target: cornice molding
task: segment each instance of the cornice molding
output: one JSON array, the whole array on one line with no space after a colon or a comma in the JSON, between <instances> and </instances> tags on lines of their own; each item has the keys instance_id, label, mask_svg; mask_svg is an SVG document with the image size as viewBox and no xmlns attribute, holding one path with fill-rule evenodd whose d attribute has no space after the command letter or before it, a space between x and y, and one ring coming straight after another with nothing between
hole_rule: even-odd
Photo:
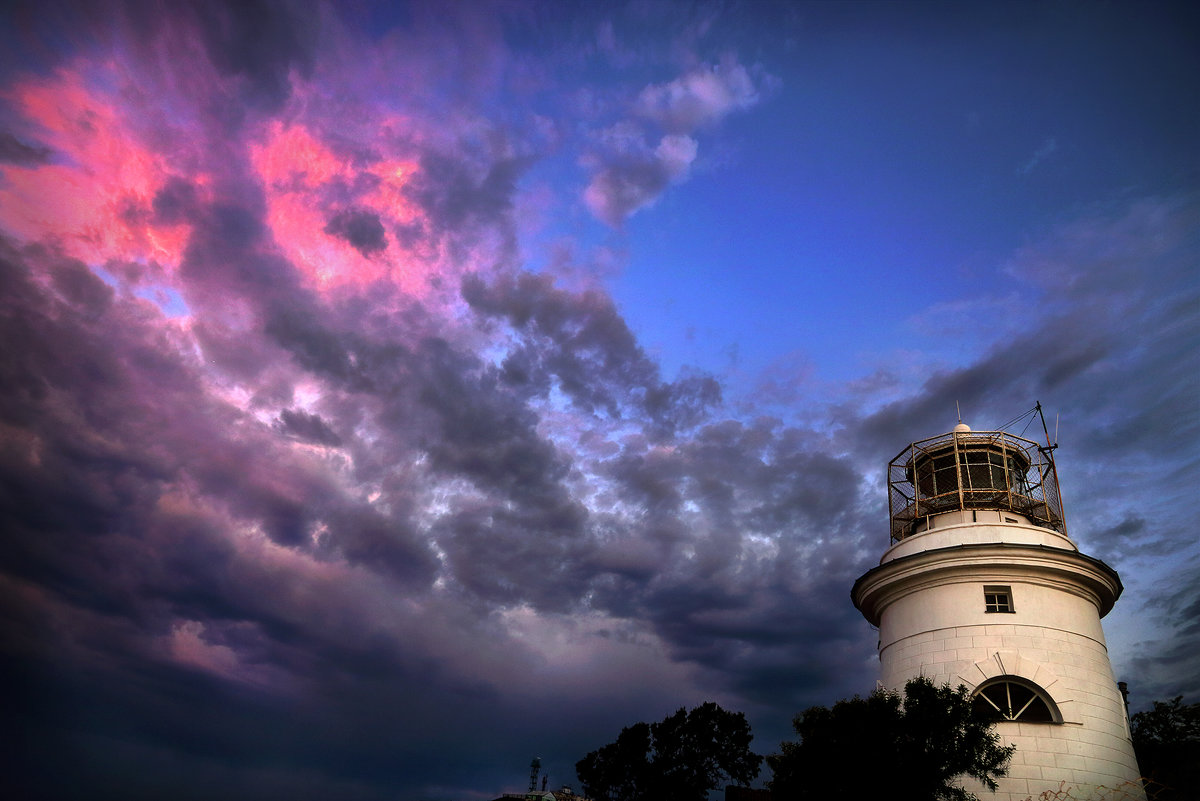
<instances>
[{"instance_id":1,"label":"cornice molding","mask_svg":"<svg viewBox=\"0 0 1200 801\"><path fill-rule=\"evenodd\" d=\"M1101 618L1110 611L1123 590L1118 573L1101 560L1073 551L1039 545L1006 543L980 543L934 549L894 559L870 570L856 581L851 591L852 601L872 625L878 626L883 609L901 598L924 589L947 584L975 582L989 583L1016 580L1048 587L1084 598L1095 605Z\"/></svg>"}]
</instances>

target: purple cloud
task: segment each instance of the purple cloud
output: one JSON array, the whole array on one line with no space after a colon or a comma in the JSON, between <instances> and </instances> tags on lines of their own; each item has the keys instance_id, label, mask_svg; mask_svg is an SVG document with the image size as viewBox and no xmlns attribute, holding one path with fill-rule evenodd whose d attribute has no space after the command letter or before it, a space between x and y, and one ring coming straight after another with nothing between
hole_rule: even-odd
<instances>
[{"instance_id":1,"label":"purple cloud","mask_svg":"<svg viewBox=\"0 0 1200 801\"><path fill-rule=\"evenodd\" d=\"M608 164L595 174L584 193L584 202L596 217L615 227L634 212L653 203L672 182L685 180L689 169L697 154L697 143L688 136L668 135L663 138L654 150L637 156L629 156Z\"/></svg>"},{"instance_id":2,"label":"purple cloud","mask_svg":"<svg viewBox=\"0 0 1200 801\"><path fill-rule=\"evenodd\" d=\"M52 154L48 148L24 143L7 131L0 131L0 162L22 165L33 165L46 163Z\"/></svg>"},{"instance_id":3,"label":"purple cloud","mask_svg":"<svg viewBox=\"0 0 1200 801\"><path fill-rule=\"evenodd\" d=\"M594 216L613 227L617 227L632 214L654 203L669 185L685 181L698 153L697 130L714 126L731 113L751 109L762 97L760 86L772 87L776 81L768 75L760 76L757 85L749 70L730 56L715 65L700 65L668 83L646 85L632 104L632 116L652 123L664 132L653 146L647 143L654 138L633 119L622 120L594 135L598 146L585 162L592 174L583 196L584 203Z\"/></svg>"},{"instance_id":4,"label":"purple cloud","mask_svg":"<svg viewBox=\"0 0 1200 801\"><path fill-rule=\"evenodd\" d=\"M748 69L731 57L715 65L700 65L670 82L650 85L642 90L635 103L635 113L653 120L667 131L678 133L689 133L701 127L716 124L732 112L749 110L761 100L761 93Z\"/></svg>"}]
</instances>

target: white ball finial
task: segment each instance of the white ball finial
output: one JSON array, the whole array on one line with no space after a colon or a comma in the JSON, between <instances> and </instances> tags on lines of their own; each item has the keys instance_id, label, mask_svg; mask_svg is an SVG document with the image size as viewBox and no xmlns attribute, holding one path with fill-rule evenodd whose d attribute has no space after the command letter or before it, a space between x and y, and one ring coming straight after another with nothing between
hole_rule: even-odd
<instances>
[{"instance_id":1,"label":"white ball finial","mask_svg":"<svg viewBox=\"0 0 1200 801\"><path fill-rule=\"evenodd\" d=\"M960 421L953 429L955 433L970 432L971 428L966 424Z\"/></svg>"}]
</instances>

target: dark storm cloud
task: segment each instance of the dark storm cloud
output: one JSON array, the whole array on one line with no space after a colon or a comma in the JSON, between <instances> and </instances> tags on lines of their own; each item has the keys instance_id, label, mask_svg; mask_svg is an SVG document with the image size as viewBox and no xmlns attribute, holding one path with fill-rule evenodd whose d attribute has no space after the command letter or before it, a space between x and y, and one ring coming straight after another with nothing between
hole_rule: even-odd
<instances>
[{"instance_id":1,"label":"dark storm cloud","mask_svg":"<svg viewBox=\"0 0 1200 801\"><path fill-rule=\"evenodd\" d=\"M294 268L282 259L273 257L265 251L265 230L261 197L254 197L245 202L240 199L221 201L203 207L201 216L193 221L195 228L182 264L196 283L209 282L217 286L225 286L247 297L270 296L271 291L293 293L297 283Z\"/></svg>"},{"instance_id":2,"label":"dark storm cloud","mask_svg":"<svg viewBox=\"0 0 1200 801\"><path fill-rule=\"evenodd\" d=\"M481 169L458 156L454 157L431 151L422 154L421 168L406 192L425 209L436 224L452 230L482 222L491 223L506 216L510 212L517 179L530 165L530 159L507 157L497 158Z\"/></svg>"},{"instance_id":3,"label":"dark storm cloud","mask_svg":"<svg viewBox=\"0 0 1200 801\"><path fill-rule=\"evenodd\" d=\"M55 289L63 298L89 317L101 314L107 309L113 298L113 290L96 276L80 261L68 259L54 261L52 276Z\"/></svg>"},{"instance_id":4,"label":"dark storm cloud","mask_svg":"<svg viewBox=\"0 0 1200 801\"><path fill-rule=\"evenodd\" d=\"M342 238L349 243L365 257L387 249L387 241L383 226L378 216L372 212L360 209L345 209L333 215L324 229L326 233Z\"/></svg>"},{"instance_id":5,"label":"dark storm cloud","mask_svg":"<svg viewBox=\"0 0 1200 801\"><path fill-rule=\"evenodd\" d=\"M52 151L45 147L26 144L7 131L0 131L0 162L22 165L34 165L47 163L52 155Z\"/></svg>"},{"instance_id":6,"label":"dark storm cloud","mask_svg":"<svg viewBox=\"0 0 1200 801\"><path fill-rule=\"evenodd\" d=\"M171 225L190 221L198 211L198 199L195 184L174 176L155 195L152 201L152 208L155 216L161 223Z\"/></svg>"},{"instance_id":7,"label":"dark storm cloud","mask_svg":"<svg viewBox=\"0 0 1200 801\"><path fill-rule=\"evenodd\" d=\"M1200 579L1200 568L1194 560L1170 578L1173 589L1167 594L1146 605L1148 612L1163 617L1169 626L1169 638L1162 641L1143 641L1138 643L1140 652L1131 659L1132 670L1129 679L1135 708L1147 708L1154 700L1166 700L1177 695L1185 695L1185 702L1195 703L1200 692L1200 597L1195 590Z\"/></svg>"},{"instance_id":8,"label":"dark storm cloud","mask_svg":"<svg viewBox=\"0 0 1200 801\"><path fill-rule=\"evenodd\" d=\"M450 499L451 510L436 523L432 532L446 555L451 578L480 599L490 603L531 603L537 608L564 610L581 597L584 576L578 573L580 552L588 547L583 538L588 512L564 484L571 466L569 458L538 432L539 417L525 405L525 396L504 385L497 369L483 366L476 357L455 350L442 340L428 339L416 351L415 395L430 425L419 436L419 446L428 456L433 474L454 480L468 480L481 495Z\"/></svg>"},{"instance_id":9,"label":"dark storm cloud","mask_svg":"<svg viewBox=\"0 0 1200 801\"><path fill-rule=\"evenodd\" d=\"M516 242L513 225L513 199L518 179L534 163L531 158L510 153L504 144L493 143L482 153L471 152L474 146L463 144L454 152L448 153L439 148L426 148L420 154L420 168L403 189L404 194L423 211L423 219L416 223L397 225L393 231L399 243L411 247L424 241L442 243L452 259L466 261L467 255L486 237L495 236L498 246L489 258L500 264L510 263L516 254Z\"/></svg>"},{"instance_id":10,"label":"dark storm cloud","mask_svg":"<svg viewBox=\"0 0 1200 801\"><path fill-rule=\"evenodd\" d=\"M443 679L382 641L338 636L332 620L322 637L313 622L279 626L271 642L278 646L259 657L279 664L291 659L319 692L295 695L275 683L256 687L222 680L203 670L170 662L152 650L131 651L127 642L104 653L80 653L76 636L60 616L58 628L39 637L54 660L38 672L24 659L6 659L2 671L15 705L8 707L11 722L24 726L4 760L12 760L7 785L11 792L48 797L139 795L205 799L218 787L224 798L273 798L282 792L297 798L384 798L419 795L424 781L411 767L419 763L439 777L463 776L490 765L461 753L483 747L482 736L437 721L472 719L473 730L491 732L502 728L512 736L530 736L517 708L500 706L493 692ZM263 637L252 628L209 626L206 635L214 644L248 654ZM93 646L120 644L111 616L88 619ZM508 747L492 741L493 752L521 765ZM261 597L279 589L268 582L252 589ZM413 720L423 720L420 739L410 736ZM408 691L413 682L424 688L420 694Z\"/></svg>"},{"instance_id":11,"label":"dark storm cloud","mask_svg":"<svg viewBox=\"0 0 1200 801\"><path fill-rule=\"evenodd\" d=\"M423 444L437 470L470 477L482 487L498 491L509 497L535 502L557 494L557 483L567 472L567 464L551 443L536 433L538 416L523 403L521 397L502 387L498 371L481 363L477 356L454 349L444 340L426 339L419 349L418 400L432 415L438 426Z\"/></svg>"},{"instance_id":12,"label":"dark storm cloud","mask_svg":"<svg viewBox=\"0 0 1200 801\"><path fill-rule=\"evenodd\" d=\"M1041 400L1052 420L1060 413L1065 433L1070 431L1078 465L1105 464L1117 453L1141 452L1148 457L1179 456L1175 443L1200 437L1200 418L1194 400L1200 390L1200 361L1192 340L1200 321L1200 297L1189 279L1200 211L1194 199L1141 201L1070 225L1020 252L1009 269L1034 286L1025 288L1030 301L1046 290L1045 302L1031 306L1014 335L1003 338L967 366L934 372L915 394L889 403L858 421L856 410L846 409L846 428L862 453L880 453L894 448L900 431L928 436L946 429L946 419L958 400L965 420L976 427L1002 424ZM1024 432L1029 439L1045 439L1039 422ZM1120 327L1096 326L1097 319L1113 317L1124 321Z\"/></svg>"},{"instance_id":13,"label":"dark storm cloud","mask_svg":"<svg viewBox=\"0 0 1200 801\"><path fill-rule=\"evenodd\" d=\"M164 483L177 470L177 457L160 440L146 441L148 430L159 430L171 413L170 401L196 388L178 363L138 341L145 322L127 304L71 310L71 297L54 298L32 282L25 260L6 245L2 265L5 287L4 322L7 341L26 341L27 347L8 350L2 376L8 400L0 409L0 417L14 433L3 453L4 516L6 520L7 575L35 582L85 607L118 610L140 615L137 596L122 580L127 573L140 571L142 559L119 557L124 545L135 543L141 535ZM165 405L154 404L139 391L152 381ZM52 255L30 252L36 262L54 261ZM96 295L94 288L81 296Z\"/></svg>"},{"instance_id":14,"label":"dark storm cloud","mask_svg":"<svg viewBox=\"0 0 1200 801\"><path fill-rule=\"evenodd\" d=\"M551 277L523 273L502 276L489 285L477 276L469 276L463 281L462 296L478 313L506 320L522 337L522 345L509 354L503 364L505 382L544 395L552 377L577 407L587 412L600 411L619 418L625 409L650 415L655 431L668 436L699 421L720 401L720 390L714 379L700 375L685 376L675 382L662 382L657 365L647 357L607 295L597 290L574 293L556 288Z\"/></svg>"},{"instance_id":15,"label":"dark storm cloud","mask_svg":"<svg viewBox=\"0 0 1200 801\"><path fill-rule=\"evenodd\" d=\"M408 334L407 328L388 328L377 337L366 336L359 316L340 317L301 287L293 267L272 253L264 236L257 196L249 190L241 201L195 205L192 191L173 184L156 199L157 213L186 215L194 226L182 266L190 303L220 315L233 298L247 307L259 328L230 338L213 325L200 327L201 340L212 361L251 378L265 371L274 345L286 352L297 367L348 392L374 397L383 417L405 422L389 439L397 457L410 448L428 458L433 476L468 481L486 495L464 504L449 498L451 509L433 529L455 582L487 602L530 602L563 609L579 591L570 569L587 514L561 484L570 464L537 430L538 416L524 405L525 395L504 383L495 369L443 339L424 335L411 345L393 339ZM341 525L330 511L321 509L322 491L285 494L251 485L242 489L238 511L258 517L270 539L282 545L300 548L323 525L334 548L353 561L389 563L393 574L422 575L423 556L395 544L415 536L408 524L356 516L356 525ZM343 443L329 420L302 412L282 410L278 430L290 436L325 444ZM481 214L501 211L508 201L498 196L480 206Z\"/></svg>"},{"instance_id":16,"label":"dark storm cloud","mask_svg":"<svg viewBox=\"0 0 1200 801\"><path fill-rule=\"evenodd\" d=\"M322 9L317 1L280 2L276 0L190 0L166 4L143 0L118 0L100 5L88 2L50 0L42 3L17 2L5 17L14 24L3 26L6 55L17 63L1 63L6 72L37 65L50 70L75 48L85 52L106 47L133 48L153 70L174 73L179 85L195 92L201 80L193 58L198 46L219 77L230 83L230 90L237 102L208 108L215 118L236 123L243 117L245 105L267 113L278 110L292 94L291 72L305 78L311 74L321 31Z\"/></svg>"},{"instance_id":17,"label":"dark storm cloud","mask_svg":"<svg viewBox=\"0 0 1200 801\"><path fill-rule=\"evenodd\" d=\"M445 550L455 581L486 604L504 605L527 603L535 609L552 612L564 612L579 607L589 576L581 567L581 551L588 546L581 539L581 530L587 512L577 501L563 496L557 505L525 506L511 512L501 508L462 509L437 525L438 544Z\"/></svg>"},{"instance_id":18,"label":"dark storm cloud","mask_svg":"<svg viewBox=\"0 0 1200 801\"><path fill-rule=\"evenodd\" d=\"M341 444L341 439L331 427L322 419L320 415L307 413L302 410L283 409L279 416L279 426L282 431L299 439L323 445L337 446Z\"/></svg>"},{"instance_id":19,"label":"dark storm cloud","mask_svg":"<svg viewBox=\"0 0 1200 801\"><path fill-rule=\"evenodd\" d=\"M861 419L851 410L843 422L859 451L888 459L909 441L943 432L957 404L964 410L964 420L989 421L991 425L1000 425L1030 407L1040 398L1049 397L1055 386L1103 359L1113 346L1098 339L1093 328L1080 319L1066 321L1050 319L1033 332L993 349L976 362L960 369L937 372L924 382L919 393L891 403ZM1054 329L1081 327L1068 333Z\"/></svg>"},{"instance_id":20,"label":"dark storm cloud","mask_svg":"<svg viewBox=\"0 0 1200 801\"><path fill-rule=\"evenodd\" d=\"M221 314L233 298L248 308L260 329L229 337L216 326L200 326L200 339L212 361L250 378L264 372L274 344L288 354L297 367L348 392L372 396L385 419L405 422L387 438L399 457L409 448L427 457L433 476L468 481L485 495L463 504L450 497L450 509L431 531L444 551L453 581L486 602L533 602L561 610L578 594L577 577L570 573L587 513L562 485L570 463L537 430L538 416L525 406L525 395L504 382L496 370L439 337L420 336L414 345L394 340L408 331L392 327L375 338L364 336L361 317L350 315L344 320L300 287L295 269L272 253L264 237L258 201L252 190L241 201L196 205L188 187L175 184L156 197L156 213L187 217L194 226L182 266L190 304ZM254 492L244 487L238 511L258 517L272 541L298 548L322 525L337 550L354 561L389 560L397 576L405 564L421 565L424 557L394 545L414 535L408 525L357 516L355 525L341 525L320 503L323 492ZM282 410L277 428L287 435L325 444L343 444L331 420L292 410ZM504 184L477 205L481 216L505 211L511 186ZM438 210L450 215L475 213L468 204ZM358 458L354 442L345 443Z\"/></svg>"},{"instance_id":21,"label":"dark storm cloud","mask_svg":"<svg viewBox=\"0 0 1200 801\"><path fill-rule=\"evenodd\" d=\"M356 368L350 342L342 333L328 326L317 317L307 298L302 295L295 299L302 302L295 307L284 303L273 303L269 309L264 310L266 315L263 330L274 342L290 353L298 365L317 374L353 383L363 380L363 374Z\"/></svg>"},{"instance_id":22,"label":"dark storm cloud","mask_svg":"<svg viewBox=\"0 0 1200 801\"><path fill-rule=\"evenodd\" d=\"M196 210L194 231L185 254L184 271L198 306L227 304L231 298L240 298L255 314L258 331L243 332L235 341L223 345L215 329L201 339L216 348L211 355L218 361L241 358L235 369L251 376L262 372L279 354L270 345L279 346L297 366L352 393L387 393L391 403L411 412L422 377L435 386L437 376L456 382L463 377L438 368L440 357L450 351L433 344L415 354L397 342L375 341L340 326L334 314L322 307L308 290L301 288L293 266L271 253L262 237L263 227L253 207L216 204ZM368 507L338 498L338 490L322 478L296 473L293 491L280 492L275 482L245 483L233 508L260 520L267 535L282 546L299 547L309 544L319 531L325 530L329 548L353 562L382 569L398 581L428 580L433 565L427 547L416 544L418 535L409 520L383 518ZM322 444L343 444L329 423L318 416L283 409L279 429L286 434ZM498 471L492 475L520 476L521 457L537 452L537 443L498 466L475 454L461 455L468 465L452 464L479 479L482 471ZM438 415L454 414L455 406L476 396L458 391L434 406ZM507 429L483 416L468 419L493 436ZM212 491L222 496L229 491L218 474L207 474ZM462 437L469 436L469 427L452 425L447 429ZM395 384L399 375L413 380L413 386L401 389ZM428 448L436 463L450 448ZM265 361L246 360L247 352ZM460 360L453 368L468 369ZM422 373L420 363L431 367Z\"/></svg>"},{"instance_id":23,"label":"dark storm cloud","mask_svg":"<svg viewBox=\"0 0 1200 801\"><path fill-rule=\"evenodd\" d=\"M803 658L788 632L807 630L806 648L829 646L840 666L814 665L812 674L834 682L859 674L864 653L857 647L857 614L844 591L829 595L831 585L848 586L864 567L856 558L858 535L863 504L862 476L852 462L829 454L827 441L765 418L750 425L718 418L719 388L711 378L691 375L674 384L663 382L607 296L597 290L576 292L556 288L551 277L517 273L490 280L471 275L463 283L463 297L483 319L502 319L517 336L501 361L497 384L483 397L543 399L556 386L582 414L630 423L645 436L630 439L619 454L590 468L612 483L608 495L624 512L561 518L553 506L547 509L569 534L523 547L516 518L484 508L459 521L454 534L440 540L454 555L457 575L471 580L478 593L500 602L537 598L536 605L549 603L548 587L561 580L562 601L589 596L591 606L619 618L647 622L676 658L721 675L721 682L764 702L769 696L814 702L813 683L779 668L789 659ZM541 596L521 587L541 576ZM456 386L447 396L480 397ZM554 531L539 519L525 528ZM466 427L469 418L497 419L474 413L455 425ZM540 468L523 481L536 481L547 473ZM456 556L469 544L471 559ZM574 532L586 523L585 539Z\"/></svg>"},{"instance_id":24,"label":"dark storm cloud","mask_svg":"<svg viewBox=\"0 0 1200 801\"><path fill-rule=\"evenodd\" d=\"M352 561L381 566L404 581L429 574L429 557L405 522L389 521L343 497L326 476L288 460L280 462L268 438L241 439L220 428L232 421L232 411L202 400L205 394L180 355L147 349L149 320L138 320L136 305L126 301L111 308L111 290L71 261L51 261L63 299L77 310L65 316L30 283L19 259L9 251L9 297L22 302L7 314L13 338L30 340L33 346L7 363L5 386L22 387L27 395L15 395L12 413L25 418L40 409L24 428L37 437L43 449L41 470L23 473L15 467L8 474L34 498L76 487L72 502L34 502L28 510L14 509L12 513L34 527L41 521L66 536L82 525L144 525L142 503L152 503L167 483L186 474L201 491L220 498L230 511L258 524L271 540L289 547L309 547L315 527L326 525L332 547ZM319 418L283 410L284 430L328 439L332 432ZM30 405L47 396L70 398L68 403ZM53 413L79 409L78 420L53 418ZM111 442L97 438L92 429L119 437ZM67 483L63 488L48 477L56 472ZM37 487L40 475L46 476L47 485Z\"/></svg>"},{"instance_id":25,"label":"dark storm cloud","mask_svg":"<svg viewBox=\"0 0 1200 801\"><path fill-rule=\"evenodd\" d=\"M590 608L650 627L674 660L700 668L716 686L764 709L793 711L823 699L833 685L848 693L870 681L864 665L871 652L866 629L844 590L867 565L860 563L857 531L865 527L858 510L863 504L861 478L849 463L819 452L811 435L766 420L750 427L729 420L708 425L670 448L650 448L647 440L632 440L625 453L607 463L612 498L624 512L589 516L587 540L530 541L515 531L507 536L502 517L472 520L466 530L479 536L487 558L473 568L489 585L476 591L499 602L520 598L551 610L554 597L577 604L586 596ZM549 548L551 558L544 561L535 548ZM535 589L521 590L518 582L535 582ZM463 562L463 576L471 576L472 564ZM559 596L549 588L562 578Z\"/></svg>"},{"instance_id":26,"label":"dark storm cloud","mask_svg":"<svg viewBox=\"0 0 1200 801\"><path fill-rule=\"evenodd\" d=\"M321 17L317 4L310 2L279 2L275 0L230 0L226 2L197 2L191 5L207 51L214 65L223 73L234 77L244 84L243 98L267 111L277 110L291 93L289 72L295 68L303 77L311 73Z\"/></svg>"},{"instance_id":27,"label":"dark storm cloud","mask_svg":"<svg viewBox=\"0 0 1200 801\"><path fill-rule=\"evenodd\" d=\"M382 681L383 698L417 678L429 687L428 659L371 633L369 619L354 623L353 606L330 595L307 602L301 577L260 564L230 545L228 510L242 523L257 523L270 539L288 548L333 547L353 563L404 582L429 580L430 557L408 545L407 524L343 499L325 480L282 457L266 437L240 442L238 414L205 396L183 354L152 350L146 343L161 341L137 301L110 299L79 274L78 265L35 250L24 257L5 242L0 267L4 301L0 316L6 340L28 343L0 360L5 392L0 417L9 432L0 459L4 530L6 675L23 701L17 712L30 758L11 778L19 790L71 793L83 786L104 796L106 787L132 788L124 778L138 760L156 753L155 768L138 773L149 794L176 784L173 771L215 759L248 798L291 783L259 769L283 758L313 765L314 796L338 791L341 773L395 777L395 748L359 751L365 741L339 745L333 731L370 722L364 702L355 714L339 713L328 740L297 734L296 719L308 720L313 732L329 730L331 706L298 707L172 661L163 644L179 637L178 619L194 620L205 648L241 661L243 671L284 691L291 681L316 681L345 702L340 675ZM58 275L54 296L31 279L30 260ZM187 501L186 485L214 503L210 512ZM447 679L447 699L479 691ZM318 519L329 546L308 545ZM411 696L393 697L396 714L414 705ZM289 416L312 431L315 420Z\"/></svg>"}]
</instances>

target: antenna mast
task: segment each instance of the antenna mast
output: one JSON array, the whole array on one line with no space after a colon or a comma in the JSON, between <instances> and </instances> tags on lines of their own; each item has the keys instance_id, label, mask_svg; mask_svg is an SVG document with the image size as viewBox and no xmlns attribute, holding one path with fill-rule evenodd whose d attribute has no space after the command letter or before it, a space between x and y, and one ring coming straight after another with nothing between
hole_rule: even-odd
<instances>
[{"instance_id":1,"label":"antenna mast","mask_svg":"<svg viewBox=\"0 0 1200 801\"><path fill-rule=\"evenodd\" d=\"M530 774L529 793L534 793L537 788L537 780L541 765L540 758L534 757L530 766L531 772Z\"/></svg>"},{"instance_id":2,"label":"antenna mast","mask_svg":"<svg viewBox=\"0 0 1200 801\"><path fill-rule=\"evenodd\" d=\"M1058 442L1051 443L1047 425L1040 401L1036 401L1035 409L1040 417L1046 439L1046 446L1038 448L1049 462L1054 478L1054 484L1059 496L1057 500L1059 509L1062 519L1063 534L1067 535L1066 517L1062 499L1061 484L1058 476L1056 462L1052 452L1059 447ZM1056 418L1056 440L1058 426Z\"/></svg>"}]
</instances>

